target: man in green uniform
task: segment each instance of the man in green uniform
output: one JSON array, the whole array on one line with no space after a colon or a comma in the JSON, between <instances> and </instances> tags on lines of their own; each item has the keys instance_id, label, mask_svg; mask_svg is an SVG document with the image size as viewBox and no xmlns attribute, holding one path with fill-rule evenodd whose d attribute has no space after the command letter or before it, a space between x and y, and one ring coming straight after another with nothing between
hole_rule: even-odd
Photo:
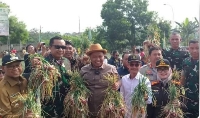
<instances>
[{"instance_id":1,"label":"man in green uniform","mask_svg":"<svg viewBox=\"0 0 200 118\"><path fill-rule=\"evenodd\" d=\"M163 49L163 58L169 60L169 61L171 65L170 65L173 70L175 69L179 71L182 70L182 65L181 65L183 60L188 57L189 57L189 53L186 51L180 48L179 45L181 41L181 37L179 33L173 32L170 36L170 41L169 39L171 46L171 48L169 49Z\"/></svg>"},{"instance_id":2,"label":"man in green uniform","mask_svg":"<svg viewBox=\"0 0 200 118\"><path fill-rule=\"evenodd\" d=\"M47 118L51 118L56 117L60 118L63 117L63 111L64 107L63 102L65 97L68 92L69 88L69 76L67 75L67 71L70 71L71 69L70 63L68 59L64 58L63 56L65 52L66 47L65 42L61 37L56 37L58 36L51 38L49 44L51 52L45 59L51 64L55 66L59 71L61 75L61 77L57 80L59 80L57 84L58 85L53 88L53 93L54 97L49 101L48 102L44 101L43 102L42 106L43 110L43 115Z\"/></svg>"},{"instance_id":3,"label":"man in green uniform","mask_svg":"<svg viewBox=\"0 0 200 118\"><path fill-rule=\"evenodd\" d=\"M74 52L75 54L74 50L75 52L73 44L69 41L66 40L65 43L66 43L66 47L64 57L68 59L70 61L71 67L71 71L80 71L81 69L84 65L85 64L81 63L80 57L79 59L74 57Z\"/></svg>"},{"instance_id":4,"label":"man in green uniform","mask_svg":"<svg viewBox=\"0 0 200 118\"><path fill-rule=\"evenodd\" d=\"M187 107L185 112L186 114L186 118L197 118L199 115L199 45L198 41L192 40L189 43L189 50L191 57L186 58L183 62L182 79L182 83L184 86L186 90L186 103L185 103Z\"/></svg>"}]
</instances>

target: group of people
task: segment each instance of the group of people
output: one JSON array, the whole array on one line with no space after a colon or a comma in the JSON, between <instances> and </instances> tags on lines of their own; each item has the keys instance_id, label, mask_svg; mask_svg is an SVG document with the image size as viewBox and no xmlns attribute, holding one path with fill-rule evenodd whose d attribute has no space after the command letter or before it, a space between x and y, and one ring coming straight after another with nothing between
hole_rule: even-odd
<instances>
[{"instance_id":1,"label":"group of people","mask_svg":"<svg viewBox=\"0 0 200 118\"><path fill-rule=\"evenodd\" d=\"M197 40L191 40L188 45L189 49L189 52L183 50L179 47L181 40L180 34L176 33L172 33L169 40L171 45L169 50L164 49L149 43L148 58L148 62L143 66L141 56L135 53L125 52L122 55L122 63L117 60L119 56L119 52L113 52L111 59L106 62L104 60L107 50L102 48L101 44L92 44L82 57L75 57L75 48L71 42L63 40L61 37L54 37L49 40L49 50L46 50L44 43L40 43L40 52L35 49L33 45L28 45L26 49L28 53L24 58L25 64L25 69L23 73L21 60L17 56L12 53L5 55L2 59L2 68L0 71L3 75L0 85L0 117L7 118L12 118L31 117L32 113L23 111L24 106L21 101L16 99L15 97L18 93L22 94L27 92L27 84L29 81L29 77L33 67L29 55L37 53L41 54L50 64L56 67L61 75L58 81L58 89L51 90L56 94L54 100L46 101L41 101L42 105L42 116L46 118L67 118L63 113L64 105L63 101L70 89L69 79L70 79L66 72L73 71L79 71L85 82L85 86L89 89L91 93L87 101L89 108L88 118L100 118L98 113L105 97L105 90L109 87L104 75L111 74L118 76L118 81L112 85L113 89L120 92L124 99L127 108L124 118L132 118L134 115L131 109L131 98L134 90L141 80L143 78L145 78L145 83L148 88L152 92L156 99L157 105L153 105L152 98L150 94L145 98L147 106L147 111L144 117L151 118L157 118L161 117L162 107L168 103L169 99L168 94L165 90L169 87L169 83L172 78L172 74L174 70L180 71L181 79L181 84L185 89L185 98L183 101L185 105L182 105L179 100L173 101L174 106L181 108L184 112L186 118L197 118L199 115L199 44Z\"/></svg>"}]
</instances>

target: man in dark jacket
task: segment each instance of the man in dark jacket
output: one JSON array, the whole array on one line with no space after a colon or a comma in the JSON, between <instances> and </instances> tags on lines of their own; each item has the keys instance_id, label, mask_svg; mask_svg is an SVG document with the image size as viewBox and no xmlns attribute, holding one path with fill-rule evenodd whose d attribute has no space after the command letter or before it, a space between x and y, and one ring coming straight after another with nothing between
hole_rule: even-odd
<instances>
[{"instance_id":1,"label":"man in dark jacket","mask_svg":"<svg viewBox=\"0 0 200 118\"><path fill-rule=\"evenodd\" d=\"M112 52L112 55L110 59L108 60L108 64L110 64L114 66L118 69L120 66L121 68L121 61L119 57L119 52L115 50L115 51Z\"/></svg>"}]
</instances>

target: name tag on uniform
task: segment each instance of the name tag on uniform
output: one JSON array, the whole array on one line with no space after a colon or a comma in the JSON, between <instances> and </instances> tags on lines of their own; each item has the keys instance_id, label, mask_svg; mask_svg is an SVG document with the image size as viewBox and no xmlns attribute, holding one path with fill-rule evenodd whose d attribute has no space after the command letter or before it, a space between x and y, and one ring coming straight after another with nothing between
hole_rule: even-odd
<instances>
[{"instance_id":1,"label":"name tag on uniform","mask_svg":"<svg viewBox=\"0 0 200 118\"><path fill-rule=\"evenodd\" d=\"M152 90L154 94L159 94L159 90Z\"/></svg>"},{"instance_id":2,"label":"name tag on uniform","mask_svg":"<svg viewBox=\"0 0 200 118\"><path fill-rule=\"evenodd\" d=\"M146 75L153 75L152 71L151 70L147 70L146 73Z\"/></svg>"}]
</instances>

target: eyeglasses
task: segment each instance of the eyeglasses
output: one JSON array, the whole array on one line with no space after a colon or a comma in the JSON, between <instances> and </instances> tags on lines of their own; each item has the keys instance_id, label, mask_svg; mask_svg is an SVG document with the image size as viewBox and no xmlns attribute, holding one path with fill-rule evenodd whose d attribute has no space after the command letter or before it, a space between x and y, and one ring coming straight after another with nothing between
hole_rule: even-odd
<instances>
[{"instance_id":1,"label":"eyeglasses","mask_svg":"<svg viewBox=\"0 0 200 118\"><path fill-rule=\"evenodd\" d=\"M51 45L55 47L55 49L61 49L59 48L63 49L66 49L66 46L55 45Z\"/></svg>"},{"instance_id":2,"label":"eyeglasses","mask_svg":"<svg viewBox=\"0 0 200 118\"><path fill-rule=\"evenodd\" d=\"M17 65L7 65L6 67L9 69L21 68L20 67L21 64Z\"/></svg>"},{"instance_id":3,"label":"eyeglasses","mask_svg":"<svg viewBox=\"0 0 200 118\"><path fill-rule=\"evenodd\" d=\"M139 65L139 63L135 64L130 64L131 67L135 66L136 67L140 66Z\"/></svg>"},{"instance_id":4,"label":"eyeglasses","mask_svg":"<svg viewBox=\"0 0 200 118\"><path fill-rule=\"evenodd\" d=\"M168 68L159 68L158 67L157 72L161 73L162 72L166 72L170 69Z\"/></svg>"}]
</instances>

